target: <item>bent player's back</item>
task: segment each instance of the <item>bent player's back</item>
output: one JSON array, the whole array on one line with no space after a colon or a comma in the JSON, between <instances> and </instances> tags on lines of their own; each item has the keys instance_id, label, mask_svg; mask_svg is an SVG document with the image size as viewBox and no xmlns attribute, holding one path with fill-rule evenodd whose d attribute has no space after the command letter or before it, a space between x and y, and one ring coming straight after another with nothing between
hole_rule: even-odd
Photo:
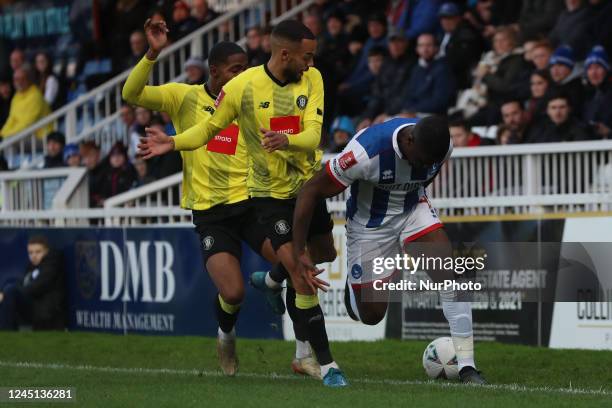
<instances>
[{"instance_id":1,"label":"bent player's back","mask_svg":"<svg viewBox=\"0 0 612 408\"><path fill-rule=\"evenodd\" d=\"M397 136L400 130L408 126L414 126L418 120L398 118L365 129L356 135L341 153L328 162L327 171L330 176L344 186L351 185L350 196L347 202L347 218L367 227L375 228L385 224L391 217L404 214L414 208L425 193L425 186L437 173L444 160L431 166L419 168L411 166L409 162L404 159L397 142ZM453 146L449 144L449 149L446 157L450 156Z\"/></svg>"}]
</instances>

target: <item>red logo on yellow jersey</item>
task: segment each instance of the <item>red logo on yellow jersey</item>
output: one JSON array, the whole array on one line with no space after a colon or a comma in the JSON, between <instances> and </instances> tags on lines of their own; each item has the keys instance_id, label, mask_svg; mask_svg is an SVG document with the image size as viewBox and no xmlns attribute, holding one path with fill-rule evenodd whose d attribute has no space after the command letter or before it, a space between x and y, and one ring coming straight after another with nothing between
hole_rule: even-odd
<instances>
[{"instance_id":1,"label":"red logo on yellow jersey","mask_svg":"<svg viewBox=\"0 0 612 408\"><path fill-rule=\"evenodd\" d=\"M230 155L235 155L238 142L239 131L239 127L235 124L231 124L214 137L213 139L208 142L207 147L207 151Z\"/></svg>"}]
</instances>

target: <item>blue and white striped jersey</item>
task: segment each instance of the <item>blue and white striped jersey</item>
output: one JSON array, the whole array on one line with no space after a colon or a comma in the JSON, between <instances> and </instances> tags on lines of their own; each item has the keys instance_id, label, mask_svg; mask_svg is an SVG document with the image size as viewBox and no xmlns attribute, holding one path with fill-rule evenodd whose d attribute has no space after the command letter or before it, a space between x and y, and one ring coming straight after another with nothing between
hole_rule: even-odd
<instances>
[{"instance_id":1,"label":"blue and white striped jersey","mask_svg":"<svg viewBox=\"0 0 612 408\"><path fill-rule=\"evenodd\" d=\"M369 228L375 228L385 224L394 216L405 214L414 208L425 193L425 186L435 177L443 163L449 158L452 151L452 142L443 161L426 168L414 168L403 158L398 146L397 135L402 128L415 125L418 119L397 118L365 129L357 134L344 150L326 164L326 171L335 182L344 187L351 186L350 196L347 202L347 218Z\"/></svg>"}]
</instances>

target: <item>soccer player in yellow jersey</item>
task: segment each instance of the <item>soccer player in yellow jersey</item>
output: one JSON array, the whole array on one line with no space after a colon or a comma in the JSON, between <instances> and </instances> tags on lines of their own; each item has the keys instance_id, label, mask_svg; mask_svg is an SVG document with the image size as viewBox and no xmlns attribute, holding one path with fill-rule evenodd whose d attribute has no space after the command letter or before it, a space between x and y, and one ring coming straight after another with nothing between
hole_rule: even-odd
<instances>
[{"instance_id":1,"label":"soccer player in yellow jersey","mask_svg":"<svg viewBox=\"0 0 612 408\"><path fill-rule=\"evenodd\" d=\"M249 69L228 82L217 97L214 115L172 138L155 129L147 129L147 136L139 146L146 159L174 150L194 150L208 144L219 131L236 119L246 144L249 161L247 185L252 204L256 208L261 226L265 230L279 259L288 271L296 294L295 302L297 319L307 327L310 342L320 364L324 384L333 387L342 387L348 385L346 378L333 359L329 347L322 310L319 305L316 289L299 273L293 260L290 230L296 195L305 180L304 176L320 161L319 146L323 116L323 83L319 71L312 67L316 43L314 35L302 23L287 19L276 26L271 36L272 56L266 64ZM319 234L325 230L330 231L332 226L329 214L322 204L321 216L316 218L320 228L312 227Z\"/></svg>"},{"instance_id":2,"label":"soccer player in yellow jersey","mask_svg":"<svg viewBox=\"0 0 612 408\"><path fill-rule=\"evenodd\" d=\"M247 172L247 161L245 143L236 124L232 123L218 133L210 143L196 150L183 152L183 193L181 203L182 207L193 210L193 220L201 239L204 263L208 272L219 291L216 306L219 325L217 350L221 367L226 375L234 375L238 365L235 349L235 323L244 294L244 285L240 268L241 240L245 241L259 254L266 253L266 259L273 263L277 262L273 254L263 248L264 237L257 228L251 228L257 221L255 214L247 202L248 196L246 184ZM153 23L146 21L145 30L150 49L131 72L123 88L123 96L128 102L154 110L163 111L169 114L176 129L180 132L211 116L215 110L214 102L223 85L246 69L247 61L245 51L234 43L224 42L214 45L209 56L210 73L208 82L202 85L171 83L158 86L146 86L148 79L157 57L167 42L167 29L164 22ZM304 332L295 326L297 350L303 350L298 363L300 373L319 377L319 364L311 357Z\"/></svg>"}]
</instances>

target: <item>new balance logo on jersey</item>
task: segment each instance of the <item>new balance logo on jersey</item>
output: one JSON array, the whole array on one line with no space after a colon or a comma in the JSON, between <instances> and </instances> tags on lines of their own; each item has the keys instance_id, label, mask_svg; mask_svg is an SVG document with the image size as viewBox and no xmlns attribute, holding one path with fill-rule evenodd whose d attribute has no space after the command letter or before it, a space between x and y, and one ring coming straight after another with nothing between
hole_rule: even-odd
<instances>
[{"instance_id":1,"label":"new balance logo on jersey","mask_svg":"<svg viewBox=\"0 0 612 408\"><path fill-rule=\"evenodd\" d=\"M382 180L389 180L393 179L393 171L390 169L388 169L382 172Z\"/></svg>"},{"instance_id":2,"label":"new balance logo on jersey","mask_svg":"<svg viewBox=\"0 0 612 408\"><path fill-rule=\"evenodd\" d=\"M211 114L211 115L214 114L215 110L212 106L208 106L208 105L204 107L203 110Z\"/></svg>"},{"instance_id":3,"label":"new balance logo on jersey","mask_svg":"<svg viewBox=\"0 0 612 408\"><path fill-rule=\"evenodd\" d=\"M270 102L266 101L265 102L261 102L259 105L260 110L261 109L265 109L269 108L270 104Z\"/></svg>"},{"instance_id":4,"label":"new balance logo on jersey","mask_svg":"<svg viewBox=\"0 0 612 408\"><path fill-rule=\"evenodd\" d=\"M349 151L340 157L338 161L340 166L342 170L346 170L358 163L352 151Z\"/></svg>"}]
</instances>

